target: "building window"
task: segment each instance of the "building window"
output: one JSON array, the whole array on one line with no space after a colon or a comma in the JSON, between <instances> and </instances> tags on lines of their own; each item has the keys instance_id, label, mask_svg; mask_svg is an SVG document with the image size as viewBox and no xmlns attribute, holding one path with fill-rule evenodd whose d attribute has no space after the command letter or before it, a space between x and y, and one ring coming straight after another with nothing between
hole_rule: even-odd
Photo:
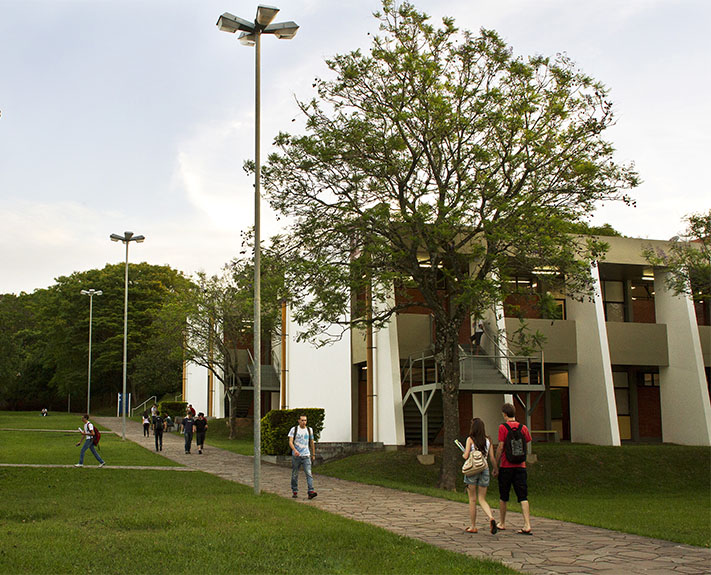
<instances>
[{"instance_id":1,"label":"building window","mask_svg":"<svg viewBox=\"0 0 711 575\"><path fill-rule=\"evenodd\" d=\"M659 373L643 373L641 375L642 381L642 385L646 387L660 387Z\"/></svg>"},{"instance_id":2,"label":"building window","mask_svg":"<svg viewBox=\"0 0 711 575\"><path fill-rule=\"evenodd\" d=\"M603 302L606 322L625 322L625 308L624 285L624 281L602 281L602 288Z\"/></svg>"}]
</instances>

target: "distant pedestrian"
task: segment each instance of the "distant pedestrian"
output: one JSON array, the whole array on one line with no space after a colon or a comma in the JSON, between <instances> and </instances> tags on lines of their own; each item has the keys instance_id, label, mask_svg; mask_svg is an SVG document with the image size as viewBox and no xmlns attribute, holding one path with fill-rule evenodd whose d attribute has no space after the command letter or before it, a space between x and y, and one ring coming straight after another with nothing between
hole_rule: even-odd
<instances>
[{"instance_id":1,"label":"distant pedestrian","mask_svg":"<svg viewBox=\"0 0 711 575\"><path fill-rule=\"evenodd\" d=\"M298 425L290 429L288 436L289 438L289 443L292 453L292 474L291 478L292 498L298 498L298 472L300 467L303 466L307 481L308 499L312 499L318 495L314 490L312 471L312 463L315 458L315 452L314 437L312 428L307 427L307 416L302 414L299 418Z\"/></svg>"},{"instance_id":2,"label":"distant pedestrian","mask_svg":"<svg viewBox=\"0 0 711 575\"><path fill-rule=\"evenodd\" d=\"M143 429L143 433L144 437L149 437L150 435L150 431L151 421L148 416L148 411L144 412L142 417Z\"/></svg>"},{"instance_id":3,"label":"distant pedestrian","mask_svg":"<svg viewBox=\"0 0 711 575\"><path fill-rule=\"evenodd\" d=\"M43 408L41 411L41 416L46 417L48 415L48 411L47 408Z\"/></svg>"},{"instance_id":4,"label":"distant pedestrian","mask_svg":"<svg viewBox=\"0 0 711 575\"><path fill-rule=\"evenodd\" d=\"M480 320L476 320L474 331L474 333L471 339L475 346L475 354L478 355L481 349L481 343L482 337L484 333L484 323Z\"/></svg>"},{"instance_id":5,"label":"distant pedestrian","mask_svg":"<svg viewBox=\"0 0 711 575\"><path fill-rule=\"evenodd\" d=\"M198 454L202 454L204 447L204 442L208 425L208 421L204 416L204 412L199 412L197 418L194 423L195 429L196 444L198 449Z\"/></svg>"},{"instance_id":6,"label":"distant pedestrian","mask_svg":"<svg viewBox=\"0 0 711 575\"><path fill-rule=\"evenodd\" d=\"M191 450L192 438L193 440L194 425L195 421L189 412L188 415L182 420L182 424L183 432L185 440L185 454L190 454Z\"/></svg>"},{"instance_id":7,"label":"distant pedestrian","mask_svg":"<svg viewBox=\"0 0 711 575\"><path fill-rule=\"evenodd\" d=\"M156 451L162 451L163 441L163 433L166 426L165 421L161 415L157 414L154 418L154 422L153 427L154 431L155 447Z\"/></svg>"},{"instance_id":8,"label":"distant pedestrian","mask_svg":"<svg viewBox=\"0 0 711 575\"><path fill-rule=\"evenodd\" d=\"M505 403L502 407L502 415L505 422L499 426L496 459L499 463L499 471L498 478L500 498L500 521L497 528L502 530L506 529L506 514L510 491L512 486L520 504L524 521L524 528L517 530L518 534L531 535L530 512L527 489L527 475L525 457L527 450L526 445L532 440L528 428L515 420L515 407L509 403Z\"/></svg>"},{"instance_id":9,"label":"distant pedestrian","mask_svg":"<svg viewBox=\"0 0 711 575\"><path fill-rule=\"evenodd\" d=\"M74 467L83 467L84 456L87 449L89 449L95 457L99 463L99 467L103 467L105 465L105 461L101 458L94 445L94 438L96 431L93 424L89 420L89 415L87 414L82 417L83 426L83 430L80 430L84 438L82 447L80 453L79 461ZM81 445L83 441L76 442L76 446Z\"/></svg>"},{"instance_id":10,"label":"distant pedestrian","mask_svg":"<svg viewBox=\"0 0 711 575\"><path fill-rule=\"evenodd\" d=\"M195 418L196 414L196 411L191 404L188 404L187 410L187 414L188 414L193 418Z\"/></svg>"},{"instance_id":11,"label":"distant pedestrian","mask_svg":"<svg viewBox=\"0 0 711 575\"><path fill-rule=\"evenodd\" d=\"M155 402L151 408L151 419L152 419L157 416L159 412L158 407Z\"/></svg>"},{"instance_id":12,"label":"distant pedestrian","mask_svg":"<svg viewBox=\"0 0 711 575\"><path fill-rule=\"evenodd\" d=\"M479 474L471 476L464 476L464 481L467 491L469 502L470 526L464 530L470 533L477 533L476 521L477 509L477 491L480 505L487 516L492 534L497 534L498 527L486 498L487 491L490 481L490 476L498 474L497 465L489 438L486 434L484 422L478 417L472 420L463 455L465 461L469 456L473 448L479 451L490 461L490 468L484 470Z\"/></svg>"}]
</instances>

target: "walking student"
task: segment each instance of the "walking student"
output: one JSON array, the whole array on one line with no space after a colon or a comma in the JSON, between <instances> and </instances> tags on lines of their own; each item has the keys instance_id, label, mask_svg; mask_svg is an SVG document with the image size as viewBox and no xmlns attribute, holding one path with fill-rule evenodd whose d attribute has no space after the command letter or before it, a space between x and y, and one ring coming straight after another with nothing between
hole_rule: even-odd
<instances>
[{"instance_id":1,"label":"walking student","mask_svg":"<svg viewBox=\"0 0 711 575\"><path fill-rule=\"evenodd\" d=\"M188 411L187 415L182 421L183 432L185 440L185 454L191 454L191 446L193 437L194 425L195 421L192 416L190 412Z\"/></svg>"},{"instance_id":2,"label":"walking student","mask_svg":"<svg viewBox=\"0 0 711 575\"><path fill-rule=\"evenodd\" d=\"M143 427L143 431L144 437L149 437L150 435L149 431L150 429L151 422L148 416L148 411L147 411L143 413L142 419Z\"/></svg>"},{"instance_id":3,"label":"walking student","mask_svg":"<svg viewBox=\"0 0 711 575\"><path fill-rule=\"evenodd\" d=\"M156 414L153 418L155 446L156 451L162 451L163 441L163 433L165 429L166 425L164 418L160 414Z\"/></svg>"},{"instance_id":4,"label":"walking student","mask_svg":"<svg viewBox=\"0 0 711 575\"><path fill-rule=\"evenodd\" d=\"M290 429L288 436L289 438L289 443L292 453L292 474L291 478L292 498L298 498L298 475L299 469L302 465L306 476L308 499L312 499L317 496L313 486L312 463L315 458L315 451L313 431L311 427L307 427L307 416L302 414L299 418L298 425Z\"/></svg>"},{"instance_id":5,"label":"walking student","mask_svg":"<svg viewBox=\"0 0 711 575\"><path fill-rule=\"evenodd\" d=\"M521 506L524 523L524 527L516 532L522 535L531 535L530 513L527 489L527 475L525 458L527 451L527 444L532 440L528 428L515 420L515 409L512 404L506 403L502 406L502 415L505 422L499 426L496 459L499 463L499 471L498 476L500 499L500 521L497 526L499 530L506 530L506 514L510 491L512 486Z\"/></svg>"},{"instance_id":6,"label":"walking student","mask_svg":"<svg viewBox=\"0 0 711 575\"><path fill-rule=\"evenodd\" d=\"M490 468L484 470L476 475L463 477L469 500L470 526L464 530L469 533L477 533L476 521L477 511L477 493L480 505L487 516L491 534L497 534L498 526L495 520L491 509L486 499L487 490L490 482L490 474L497 476L498 472L496 460L491 445L490 438L486 435L484 422L479 418L472 419L463 457L467 460L473 448L479 451L490 461Z\"/></svg>"},{"instance_id":7,"label":"walking student","mask_svg":"<svg viewBox=\"0 0 711 575\"><path fill-rule=\"evenodd\" d=\"M204 416L204 412L199 412L194 424L195 430L196 443L198 450L198 454L203 454L205 436L208 425L207 419Z\"/></svg>"},{"instance_id":8,"label":"walking student","mask_svg":"<svg viewBox=\"0 0 711 575\"><path fill-rule=\"evenodd\" d=\"M97 432L93 424L89 420L89 415L85 414L82 418L83 426L82 435L84 438L82 447L80 453L79 461L74 467L83 467L84 456L87 449L89 449L95 457L99 463L99 467L103 467L105 465L105 461L101 458L94 445L94 438ZM75 446L82 444L82 441L78 441Z\"/></svg>"}]
</instances>

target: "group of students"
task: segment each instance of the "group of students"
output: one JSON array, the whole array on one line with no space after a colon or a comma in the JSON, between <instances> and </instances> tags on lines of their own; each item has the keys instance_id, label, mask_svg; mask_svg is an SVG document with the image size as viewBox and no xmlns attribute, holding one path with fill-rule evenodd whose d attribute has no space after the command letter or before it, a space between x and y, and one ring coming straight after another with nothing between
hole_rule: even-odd
<instances>
[{"instance_id":1,"label":"group of students","mask_svg":"<svg viewBox=\"0 0 711 575\"><path fill-rule=\"evenodd\" d=\"M472 420L470 430L462 456L467 461L472 450L478 450L489 460L490 466L476 475L464 476L469 502L470 525L464 530L469 533L477 533L476 521L477 511L477 495L480 506L487 516L492 535L501 530L506 530L506 520L507 506L512 486L521 506L524 526L516 532L522 535L532 535L527 487L527 475L525 459L513 462L508 460L505 446L510 433L520 434L525 444L531 442L531 435L526 426L516 421L514 405L506 402L502 407L503 424L498 428L498 443L495 454L490 439L486 434L484 422L477 417ZM498 478L500 520L496 521L486 498L487 489L492 475Z\"/></svg>"},{"instance_id":2,"label":"group of students","mask_svg":"<svg viewBox=\"0 0 711 575\"><path fill-rule=\"evenodd\" d=\"M196 414L195 410L190 403L186 411L186 417L179 421L179 428L181 429L185 439L185 454L191 454L193 436L195 438L198 450L198 454L202 454L204 449L204 444L208 422L202 412ZM153 428L155 440L155 447L156 451L162 451L163 443L163 433L173 426L169 416L164 413L160 414L156 405L151 408L150 417L148 411L144 412L143 417L143 427L144 437L150 437L150 428Z\"/></svg>"}]
</instances>

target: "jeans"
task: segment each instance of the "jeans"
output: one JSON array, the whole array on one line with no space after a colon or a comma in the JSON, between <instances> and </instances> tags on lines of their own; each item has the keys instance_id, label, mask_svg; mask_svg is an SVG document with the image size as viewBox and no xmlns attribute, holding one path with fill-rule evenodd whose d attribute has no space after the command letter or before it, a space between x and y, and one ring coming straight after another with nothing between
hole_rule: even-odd
<instances>
[{"instance_id":1,"label":"jeans","mask_svg":"<svg viewBox=\"0 0 711 575\"><path fill-rule=\"evenodd\" d=\"M190 454L193 435L193 433L192 432L184 432L185 440L185 451Z\"/></svg>"},{"instance_id":2,"label":"jeans","mask_svg":"<svg viewBox=\"0 0 711 575\"><path fill-rule=\"evenodd\" d=\"M306 476L308 492L314 491L313 484L313 478L311 469L312 465L310 456L301 456L297 457L292 455L292 466L291 487L293 492L298 492L298 474L299 468L303 465L305 474Z\"/></svg>"},{"instance_id":3,"label":"jeans","mask_svg":"<svg viewBox=\"0 0 711 575\"><path fill-rule=\"evenodd\" d=\"M161 432L155 432L154 430L155 441L156 451L161 450L162 450L163 436L162 430Z\"/></svg>"},{"instance_id":4,"label":"jeans","mask_svg":"<svg viewBox=\"0 0 711 575\"><path fill-rule=\"evenodd\" d=\"M85 453L88 448L100 463L104 463L104 460L100 456L97 451L93 443L93 439L90 437L85 440L85 441L81 449L80 454L79 463L83 465L84 457Z\"/></svg>"}]
</instances>

